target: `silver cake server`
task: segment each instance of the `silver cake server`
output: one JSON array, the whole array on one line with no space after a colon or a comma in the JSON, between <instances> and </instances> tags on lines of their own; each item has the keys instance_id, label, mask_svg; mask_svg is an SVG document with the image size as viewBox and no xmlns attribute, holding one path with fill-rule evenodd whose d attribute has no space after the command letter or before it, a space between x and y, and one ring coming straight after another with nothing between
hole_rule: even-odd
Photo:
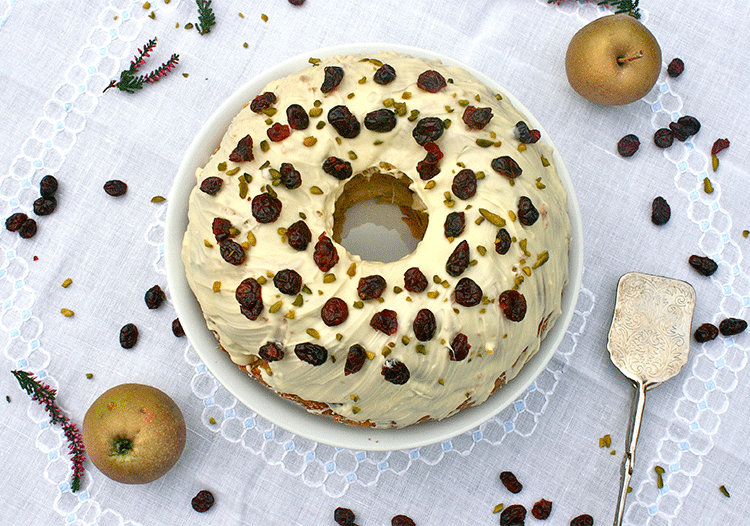
<instances>
[{"instance_id":1,"label":"silver cake server","mask_svg":"<svg viewBox=\"0 0 750 526\"><path fill-rule=\"evenodd\" d=\"M607 346L612 362L628 378L633 382L635 389L625 453L621 468L621 483L614 525L621 526L624 512L626 498L635 462L635 452L644 411L646 391L675 376L687 361L690 342L692 317L695 304L695 291L691 285L683 281L640 273L629 273L622 276L618 282L616 303Z\"/></svg>"}]
</instances>

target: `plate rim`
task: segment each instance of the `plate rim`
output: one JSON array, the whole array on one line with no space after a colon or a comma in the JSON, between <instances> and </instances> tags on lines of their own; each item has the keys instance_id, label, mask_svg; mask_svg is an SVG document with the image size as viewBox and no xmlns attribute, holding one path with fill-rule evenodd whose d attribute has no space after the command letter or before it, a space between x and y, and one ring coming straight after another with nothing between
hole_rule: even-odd
<instances>
[{"instance_id":1,"label":"plate rim","mask_svg":"<svg viewBox=\"0 0 750 526\"><path fill-rule=\"evenodd\" d=\"M168 196L164 238L164 252L168 291L179 320L200 319L200 324L186 323L182 324L188 340L210 373L240 402L266 420L298 436L330 446L359 451L386 451L412 449L445 441L478 427L500 413L525 392L550 361L563 340L573 317L581 286L583 269L583 232L579 205L569 171L551 137L541 124L517 98L496 81L485 74L455 59L429 50L407 45L380 43L355 43L330 46L298 54L256 75L236 89L209 117L192 140L183 157ZM492 89L501 93L526 117L532 127L540 130L543 142L552 148L552 154L561 182L567 193L568 214L571 224L568 282L564 289L561 314L536 353L514 378L482 404L465 409L452 416L437 422L427 422L398 429L374 429L337 423L333 419L312 414L293 402L284 399L252 379L231 361L208 328L199 305L187 282L181 255L183 238L187 225L187 203L190 192L195 185L195 169L205 165L226 131L232 119L250 99L271 81L308 66L310 57L322 58L380 51L392 51L421 58L436 59L448 65L461 67Z\"/></svg>"}]
</instances>

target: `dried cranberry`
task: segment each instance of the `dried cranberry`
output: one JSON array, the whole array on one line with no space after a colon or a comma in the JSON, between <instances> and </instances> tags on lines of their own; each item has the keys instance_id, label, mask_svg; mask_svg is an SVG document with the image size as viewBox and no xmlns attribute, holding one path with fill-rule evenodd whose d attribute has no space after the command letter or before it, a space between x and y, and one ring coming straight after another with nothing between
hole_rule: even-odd
<instances>
[{"instance_id":1,"label":"dried cranberry","mask_svg":"<svg viewBox=\"0 0 750 526\"><path fill-rule=\"evenodd\" d=\"M227 219L218 217L213 219L212 226L212 231L215 237L217 242L220 242L227 238L232 237L230 231L232 227L231 222Z\"/></svg>"},{"instance_id":2,"label":"dried cranberry","mask_svg":"<svg viewBox=\"0 0 750 526\"><path fill-rule=\"evenodd\" d=\"M322 166L323 171L339 180L345 180L352 176L352 166L349 162L333 156L329 156L324 162Z\"/></svg>"},{"instance_id":3,"label":"dried cranberry","mask_svg":"<svg viewBox=\"0 0 750 526\"><path fill-rule=\"evenodd\" d=\"M413 329L418 340L423 342L428 341L433 338L437 327L436 323L436 319L433 313L428 309L421 309L416 316L413 323Z\"/></svg>"},{"instance_id":4,"label":"dried cranberry","mask_svg":"<svg viewBox=\"0 0 750 526\"><path fill-rule=\"evenodd\" d=\"M420 74L417 80L417 86L421 89L430 93L436 93L446 87L446 81L442 74L434 70L429 70Z\"/></svg>"},{"instance_id":5,"label":"dried cranberry","mask_svg":"<svg viewBox=\"0 0 750 526\"><path fill-rule=\"evenodd\" d=\"M521 143L527 144L531 144L535 143L539 140L540 136L540 132L534 129L530 129L524 121L520 121L516 123L514 131L514 135L518 138Z\"/></svg>"},{"instance_id":6,"label":"dried cranberry","mask_svg":"<svg viewBox=\"0 0 750 526\"><path fill-rule=\"evenodd\" d=\"M271 223L277 220L282 210L282 203L278 198L264 192L255 196L252 200L252 207L251 209L253 217L260 223L266 224Z\"/></svg>"},{"instance_id":7,"label":"dried cranberry","mask_svg":"<svg viewBox=\"0 0 750 526\"><path fill-rule=\"evenodd\" d=\"M404 275L404 287L408 292L420 293L427 289L428 283L426 276L416 267L412 267L407 270Z\"/></svg>"},{"instance_id":8,"label":"dried cranberry","mask_svg":"<svg viewBox=\"0 0 750 526\"><path fill-rule=\"evenodd\" d=\"M459 236L463 233L465 226L465 214L462 210L461 212L452 212L447 215L444 224L444 234L446 238L455 238Z\"/></svg>"},{"instance_id":9,"label":"dried cranberry","mask_svg":"<svg viewBox=\"0 0 750 526\"><path fill-rule=\"evenodd\" d=\"M397 314L394 310L385 309L374 314L370 321L370 325L373 329L378 330L388 335L395 334L398 328Z\"/></svg>"},{"instance_id":10,"label":"dried cranberry","mask_svg":"<svg viewBox=\"0 0 750 526\"><path fill-rule=\"evenodd\" d=\"M111 196L118 197L124 195L127 191L127 184L120 180L111 180L104 183L103 189L106 193Z\"/></svg>"},{"instance_id":11,"label":"dried cranberry","mask_svg":"<svg viewBox=\"0 0 750 526\"><path fill-rule=\"evenodd\" d=\"M361 128L357 119L345 105L337 105L330 109L327 116L329 122L342 137L350 139L358 136Z\"/></svg>"},{"instance_id":12,"label":"dried cranberry","mask_svg":"<svg viewBox=\"0 0 750 526\"><path fill-rule=\"evenodd\" d=\"M27 214L20 212L16 212L7 218L5 222L6 229L12 232L16 232L20 229L22 225L28 218Z\"/></svg>"},{"instance_id":13,"label":"dried cranberry","mask_svg":"<svg viewBox=\"0 0 750 526\"><path fill-rule=\"evenodd\" d=\"M297 6L301 6L304 4L305 0L288 0L288 2L292 5Z\"/></svg>"},{"instance_id":14,"label":"dried cranberry","mask_svg":"<svg viewBox=\"0 0 750 526\"><path fill-rule=\"evenodd\" d=\"M256 113L260 113L264 110L269 108L274 105L277 99L274 93L270 92L264 92L254 98L250 105L251 111Z\"/></svg>"},{"instance_id":15,"label":"dried cranberry","mask_svg":"<svg viewBox=\"0 0 750 526\"><path fill-rule=\"evenodd\" d=\"M365 300L376 299L381 297L387 285L385 279L379 275L373 275L360 278L357 289L358 295L360 299Z\"/></svg>"},{"instance_id":16,"label":"dried cranberry","mask_svg":"<svg viewBox=\"0 0 750 526\"><path fill-rule=\"evenodd\" d=\"M437 141L443 134L445 127L443 121L437 117L426 117L418 121L412 133L413 137L419 145L423 146L427 143Z\"/></svg>"},{"instance_id":17,"label":"dried cranberry","mask_svg":"<svg viewBox=\"0 0 750 526\"><path fill-rule=\"evenodd\" d=\"M624 157L629 157L635 154L639 148L640 144L639 138L633 134L628 134L623 137L618 141L617 146L617 150L620 155Z\"/></svg>"},{"instance_id":18,"label":"dried cranberry","mask_svg":"<svg viewBox=\"0 0 750 526\"><path fill-rule=\"evenodd\" d=\"M570 526L593 526L594 522L592 517L587 514L583 514L578 516L571 520Z\"/></svg>"},{"instance_id":19,"label":"dried cranberry","mask_svg":"<svg viewBox=\"0 0 750 526\"><path fill-rule=\"evenodd\" d=\"M344 76L344 69L339 66L326 66L324 69L324 80L320 88L323 93L328 93L335 89L341 82Z\"/></svg>"},{"instance_id":20,"label":"dried cranberry","mask_svg":"<svg viewBox=\"0 0 750 526\"><path fill-rule=\"evenodd\" d=\"M691 136L697 134L701 126L700 122L694 117L690 116L682 116L675 122L670 122L669 127L674 133L676 138L681 141L684 141Z\"/></svg>"},{"instance_id":21,"label":"dried cranberry","mask_svg":"<svg viewBox=\"0 0 750 526\"><path fill-rule=\"evenodd\" d=\"M391 526L415 526L415 522L409 517L404 515L395 515L391 520Z\"/></svg>"},{"instance_id":22,"label":"dried cranberry","mask_svg":"<svg viewBox=\"0 0 750 526\"><path fill-rule=\"evenodd\" d=\"M491 167L501 175L512 179L518 177L522 174L522 170L515 160L508 156L502 156L491 160Z\"/></svg>"},{"instance_id":23,"label":"dried cranberry","mask_svg":"<svg viewBox=\"0 0 750 526\"><path fill-rule=\"evenodd\" d=\"M209 510L213 506L214 502L214 496L210 491L206 490L202 490L197 493L197 495L191 499L191 504L194 510L201 513Z\"/></svg>"},{"instance_id":24,"label":"dried cranberry","mask_svg":"<svg viewBox=\"0 0 750 526\"><path fill-rule=\"evenodd\" d=\"M710 323L704 323L697 328L694 334L694 337L697 342L702 343L713 340L718 336L719 332L719 328L714 325Z\"/></svg>"},{"instance_id":25,"label":"dried cranberry","mask_svg":"<svg viewBox=\"0 0 750 526\"><path fill-rule=\"evenodd\" d=\"M58 188L58 181L54 176L50 175L45 175L40 182L40 192L41 196L46 197L53 196L57 192Z\"/></svg>"},{"instance_id":26,"label":"dried cranberry","mask_svg":"<svg viewBox=\"0 0 750 526\"><path fill-rule=\"evenodd\" d=\"M658 196L652 201L652 210L651 221L656 225L662 225L667 223L671 216L671 209L665 198Z\"/></svg>"},{"instance_id":27,"label":"dried cranberry","mask_svg":"<svg viewBox=\"0 0 750 526\"><path fill-rule=\"evenodd\" d=\"M512 493L516 494L522 490L523 486L518 480L514 473L508 471L504 471L500 473L499 477L504 486Z\"/></svg>"},{"instance_id":28,"label":"dried cranberry","mask_svg":"<svg viewBox=\"0 0 750 526\"><path fill-rule=\"evenodd\" d=\"M185 336L185 333L181 323L178 318L175 318L172 322L171 326L173 335L178 338L181 337Z\"/></svg>"},{"instance_id":29,"label":"dried cranberry","mask_svg":"<svg viewBox=\"0 0 750 526\"><path fill-rule=\"evenodd\" d=\"M395 127L397 123L396 113L386 108L382 108L377 110L367 113L364 119L364 125L368 130L383 133L392 131Z\"/></svg>"},{"instance_id":30,"label":"dried cranberry","mask_svg":"<svg viewBox=\"0 0 750 526\"><path fill-rule=\"evenodd\" d=\"M396 385L403 385L410 379L410 373L407 366L404 363L394 359L386 360L381 370L381 374L384 376L385 380ZM405 522L396 523L392 522L392 524L410 524Z\"/></svg>"},{"instance_id":31,"label":"dried cranberry","mask_svg":"<svg viewBox=\"0 0 750 526\"><path fill-rule=\"evenodd\" d=\"M691 116L683 116L678 118L677 123L682 129L686 133L690 136L694 135L698 133L701 127L700 122L695 117Z\"/></svg>"},{"instance_id":32,"label":"dried cranberry","mask_svg":"<svg viewBox=\"0 0 750 526\"><path fill-rule=\"evenodd\" d=\"M391 519L391 526L416 526L411 518L404 515L397 515Z\"/></svg>"},{"instance_id":33,"label":"dried cranberry","mask_svg":"<svg viewBox=\"0 0 750 526\"><path fill-rule=\"evenodd\" d=\"M246 278L237 287L235 293L235 297L239 304L241 313L251 320L256 320L263 309L263 304L261 286L254 278Z\"/></svg>"},{"instance_id":34,"label":"dried cranberry","mask_svg":"<svg viewBox=\"0 0 750 526\"><path fill-rule=\"evenodd\" d=\"M302 287L302 279L299 273L291 269L284 269L277 272L274 276L273 281L275 286L281 293L289 295L295 295L299 293Z\"/></svg>"},{"instance_id":35,"label":"dried cranberry","mask_svg":"<svg viewBox=\"0 0 750 526\"><path fill-rule=\"evenodd\" d=\"M525 507L519 504L515 504L507 507L501 513L500 522L500 526L523 526L525 521L526 513Z\"/></svg>"},{"instance_id":36,"label":"dried cranberry","mask_svg":"<svg viewBox=\"0 0 750 526\"><path fill-rule=\"evenodd\" d=\"M355 518L355 514L348 508L339 507L334 510L334 521L340 526L355 526L354 522Z\"/></svg>"},{"instance_id":37,"label":"dried cranberry","mask_svg":"<svg viewBox=\"0 0 750 526\"><path fill-rule=\"evenodd\" d=\"M710 276L716 272L718 268L718 264L713 260L709 258L695 255L691 255L688 261L691 267L692 267L699 273L705 276Z\"/></svg>"},{"instance_id":38,"label":"dried cranberry","mask_svg":"<svg viewBox=\"0 0 750 526\"><path fill-rule=\"evenodd\" d=\"M669 64L667 68L667 72L669 76L674 78L678 76L683 73L684 69L684 62L679 58L674 58Z\"/></svg>"},{"instance_id":39,"label":"dried cranberry","mask_svg":"<svg viewBox=\"0 0 750 526\"><path fill-rule=\"evenodd\" d=\"M323 232L319 237L314 249L313 260L322 272L326 272L336 265L339 260L337 250L330 238Z\"/></svg>"},{"instance_id":40,"label":"dried cranberry","mask_svg":"<svg viewBox=\"0 0 750 526\"><path fill-rule=\"evenodd\" d=\"M467 241L463 239L456 247L446 262L446 271L450 276L455 277L460 275L468 268L470 261L470 249Z\"/></svg>"},{"instance_id":41,"label":"dried cranberry","mask_svg":"<svg viewBox=\"0 0 750 526\"><path fill-rule=\"evenodd\" d=\"M380 85L386 85L395 80L396 76L395 69L391 65L387 64L383 64L375 73L373 77L374 82Z\"/></svg>"},{"instance_id":42,"label":"dried cranberry","mask_svg":"<svg viewBox=\"0 0 750 526\"><path fill-rule=\"evenodd\" d=\"M38 228L37 222L32 218L27 218L21 225L18 231L20 237L25 239L29 239L35 236L37 232Z\"/></svg>"},{"instance_id":43,"label":"dried cranberry","mask_svg":"<svg viewBox=\"0 0 750 526\"><path fill-rule=\"evenodd\" d=\"M286 109L287 120L290 127L295 130L304 130L308 128L309 124L309 116L302 106L298 104L292 104Z\"/></svg>"},{"instance_id":44,"label":"dried cranberry","mask_svg":"<svg viewBox=\"0 0 750 526\"><path fill-rule=\"evenodd\" d=\"M135 346L137 342L139 334L138 327L132 323L128 323L120 329L119 340L121 347L125 349L129 349Z\"/></svg>"},{"instance_id":45,"label":"dried cranberry","mask_svg":"<svg viewBox=\"0 0 750 526\"><path fill-rule=\"evenodd\" d=\"M344 371L345 376L356 373L361 370L367 358L367 353L363 346L359 344L355 344L350 347L347 356Z\"/></svg>"},{"instance_id":46,"label":"dried cranberry","mask_svg":"<svg viewBox=\"0 0 750 526\"><path fill-rule=\"evenodd\" d=\"M291 134L291 130L290 126L282 124L277 122L267 129L267 135L270 140L274 142L280 142L288 138Z\"/></svg>"},{"instance_id":47,"label":"dried cranberry","mask_svg":"<svg viewBox=\"0 0 750 526\"><path fill-rule=\"evenodd\" d=\"M436 143L430 141L425 144L424 147L427 153L424 159L418 162L416 168L422 180L430 180L438 174L440 173L439 162L443 158L443 154L439 147Z\"/></svg>"},{"instance_id":48,"label":"dried cranberry","mask_svg":"<svg viewBox=\"0 0 750 526\"><path fill-rule=\"evenodd\" d=\"M239 140L234 150L230 153L229 158L230 161L235 162L251 161L254 159L253 150L253 141L250 135L247 135Z\"/></svg>"},{"instance_id":49,"label":"dried cranberry","mask_svg":"<svg viewBox=\"0 0 750 526\"><path fill-rule=\"evenodd\" d=\"M488 107L482 108L477 108L473 106L467 106L464 111L462 119L469 128L481 130L489 123L493 116L492 110Z\"/></svg>"},{"instance_id":50,"label":"dried cranberry","mask_svg":"<svg viewBox=\"0 0 750 526\"><path fill-rule=\"evenodd\" d=\"M348 307L345 301L337 297L332 297L326 301L321 310L321 317L323 322L328 326L336 326L344 322L348 317Z\"/></svg>"},{"instance_id":51,"label":"dried cranberry","mask_svg":"<svg viewBox=\"0 0 750 526\"><path fill-rule=\"evenodd\" d=\"M457 173L453 180L451 189L454 195L460 199L465 200L471 198L476 194L477 186L477 179L473 170L469 169L463 169Z\"/></svg>"},{"instance_id":52,"label":"dried cranberry","mask_svg":"<svg viewBox=\"0 0 750 526\"><path fill-rule=\"evenodd\" d=\"M498 232L496 236L494 246L497 253L502 255L506 254L509 250L512 243L512 239L509 233L505 228L501 228Z\"/></svg>"},{"instance_id":53,"label":"dried cranberry","mask_svg":"<svg viewBox=\"0 0 750 526\"><path fill-rule=\"evenodd\" d=\"M720 333L724 336L730 336L738 334L746 330L748 325L748 324L745 320L737 318L728 318L721 321L719 325L719 329Z\"/></svg>"},{"instance_id":54,"label":"dried cranberry","mask_svg":"<svg viewBox=\"0 0 750 526\"><path fill-rule=\"evenodd\" d=\"M286 188L291 190L300 187L302 183L302 179L299 171L297 171L291 163L282 163L279 170L281 175L280 182Z\"/></svg>"},{"instance_id":55,"label":"dried cranberry","mask_svg":"<svg viewBox=\"0 0 750 526\"><path fill-rule=\"evenodd\" d=\"M525 196L519 197L518 206L518 211L517 215L519 220L522 225L529 226L533 225L539 219L539 213L529 198Z\"/></svg>"},{"instance_id":56,"label":"dried cranberry","mask_svg":"<svg viewBox=\"0 0 750 526\"><path fill-rule=\"evenodd\" d=\"M468 342L468 337L462 333L458 333L453 339L450 345L449 356L451 361L462 361L468 356L471 346Z\"/></svg>"},{"instance_id":57,"label":"dried cranberry","mask_svg":"<svg viewBox=\"0 0 750 526\"><path fill-rule=\"evenodd\" d=\"M328 352L326 348L320 345L308 342L296 344L294 351L296 356L301 360L314 366L319 366L325 363L328 357Z\"/></svg>"},{"instance_id":58,"label":"dried cranberry","mask_svg":"<svg viewBox=\"0 0 750 526\"><path fill-rule=\"evenodd\" d=\"M215 176L210 176L205 179L201 182L200 189L203 192L210 195L216 195L221 188L223 184L223 180L219 177Z\"/></svg>"},{"instance_id":59,"label":"dried cranberry","mask_svg":"<svg viewBox=\"0 0 750 526\"><path fill-rule=\"evenodd\" d=\"M720 152L729 147L730 141L726 138L721 138L716 140L712 146L711 153L712 156L716 155Z\"/></svg>"},{"instance_id":60,"label":"dried cranberry","mask_svg":"<svg viewBox=\"0 0 750 526\"><path fill-rule=\"evenodd\" d=\"M545 499L541 499L533 505L531 512L534 517L539 520L546 520L550 516L552 507L552 503Z\"/></svg>"},{"instance_id":61,"label":"dried cranberry","mask_svg":"<svg viewBox=\"0 0 750 526\"><path fill-rule=\"evenodd\" d=\"M462 306L470 307L478 305L481 301L482 297L482 290L472 279L465 277L459 280L454 289L455 297L455 301Z\"/></svg>"},{"instance_id":62,"label":"dried cranberry","mask_svg":"<svg viewBox=\"0 0 750 526\"><path fill-rule=\"evenodd\" d=\"M524 295L516 290L507 290L499 295L498 305L503 312L506 318L511 321L518 322L522 321L526 315L527 305Z\"/></svg>"},{"instance_id":63,"label":"dried cranberry","mask_svg":"<svg viewBox=\"0 0 750 526\"><path fill-rule=\"evenodd\" d=\"M261 358L267 362L281 361L284 357L284 346L279 342L270 341L260 347L258 354Z\"/></svg>"},{"instance_id":64,"label":"dried cranberry","mask_svg":"<svg viewBox=\"0 0 750 526\"><path fill-rule=\"evenodd\" d=\"M287 241L290 246L296 250L305 251L312 238L311 232L305 222L301 220L299 220L288 227L286 233Z\"/></svg>"},{"instance_id":65,"label":"dried cranberry","mask_svg":"<svg viewBox=\"0 0 750 526\"><path fill-rule=\"evenodd\" d=\"M674 132L668 128L659 128L654 134L654 143L657 147L662 148L667 148L672 146L675 136Z\"/></svg>"},{"instance_id":66,"label":"dried cranberry","mask_svg":"<svg viewBox=\"0 0 750 526\"><path fill-rule=\"evenodd\" d=\"M241 265L246 260L246 254L244 248L239 244L230 239L225 239L220 242L220 254L225 261L236 266Z\"/></svg>"},{"instance_id":67,"label":"dried cranberry","mask_svg":"<svg viewBox=\"0 0 750 526\"><path fill-rule=\"evenodd\" d=\"M149 310L150 309L155 309L159 307L166 299L166 295L159 285L155 285L146 291L144 296L144 300Z\"/></svg>"},{"instance_id":68,"label":"dried cranberry","mask_svg":"<svg viewBox=\"0 0 750 526\"><path fill-rule=\"evenodd\" d=\"M57 204L57 199L53 196L46 197L41 197L35 200L33 204L33 209L35 214L39 216L45 216L50 214L54 212L56 208Z\"/></svg>"}]
</instances>

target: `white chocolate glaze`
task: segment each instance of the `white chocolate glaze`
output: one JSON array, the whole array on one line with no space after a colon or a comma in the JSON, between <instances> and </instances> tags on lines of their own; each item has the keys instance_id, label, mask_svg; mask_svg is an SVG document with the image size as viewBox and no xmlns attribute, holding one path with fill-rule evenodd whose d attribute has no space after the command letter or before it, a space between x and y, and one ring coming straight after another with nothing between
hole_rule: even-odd
<instances>
[{"instance_id":1,"label":"white chocolate glaze","mask_svg":"<svg viewBox=\"0 0 750 526\"><path fill-rule=\"evenodd\" d=\"M202 308L208 326L233 361L240 366L258 363L258 348L270 341L283 344L285 358L262 365L262 380L278 392L323 404L346 420L381 427L403 427L425 419L442 420L466 406L483 403L495 389L497 379L508 382L539 349L540 343L561 313L561 295L568 278L569 221L565 193L557 175L549 148L540 142L521 146L514 134L516 123L526 119L506 100L461 69L438 62L385 52L374 55L336 56L269 84L263 91L276 94L275 115L252 112L248 104L236 117L206 167L196 171L197 185L190 195L188 228L184 238L182 255L189 284ZM320 234L332 235L334 206L346 183L322 171L323 161L331 155L351 162L354 175L376 167L383 173L405 174L412 181L410 188L430 214L426 233L414 252L393 263L364 261L334 241L340 261L326 274L313 261L314 246ZM366 113L391 105L388 99L407 106L392 132L380 133L362 127L355 139L342 138L326 120L330 107L345 105L362 125ZM444 155L433 186L420 179L415 167L427 154L411 135L417 121L427 116L451 121L436 143ZM318 100L323 113L304 130L294 130L281 143L268 140L269 123L287 124L286 107L295 103L310 111ZM234 240L248 247L246 262L235 266L223 260L211 226L216 217L228 219L237 231ZM234 292L239 283L250 276L262 282L263 310L255 321L242 314ZM261 225L251 214L251 200L270 186L283 204L278 220ZM464 167L483 174L475 196L463 201L450 194L454 175ZM527 313L521 322L509 321L498 305L499 294L514 287L527 299ZM280 293L271 279L281 268L298 271L307 289L297 297ZM454 285L466 276L482 288L483 302L466 308L454 302ZM324 303L334 295L348 303L348 319L338 326L326 327L319 314ZM359 278L372 275L381 275L388 285L381 299L366 300L357 308ZM282 231L303 217L313 237L305 252L289 247ZM448 257L462 240L469 241L471 265L458 277L449 276L445 268ZM428 342L417 341L412 324L418 310L428 308L436 317L437 331ZM493 249L499 227L480 216L480 208L501 216L514 243L504 256ZM310 342L326 347L329 359L317 367L299 359L294 352L295 344ZM492 108L493 118L482 130L469 128L461 119L466 105ZM389 336L369 326L372 316L385 308L398 313L398 332ZM302 185L294 190L273 183L272 172L289 162L301 173ZM385 362L395 360L407 365L411 378L402 385L391 384L380 374ZM417 88L417 77L426 70L438 70L449 82L436 94ZM370 354L360 372L344 375L347 352L353 344L361 344ZM454 240L445 237L443 225L448 212L465 212L466 230ZM428 279L428 288L419 294L404 290L404 271L417 266ZM511 156L524 171L513 181L493 170L491 160L503 156ZM516 217L520 196L529 197L541 216L532 226L523 226ZM325 66L341 66L345 72L341 85L327 94L320 92ZM449 345L458 332L467 335L472 350L463 361L450 361ZM235 163L228 159L240 139L252 136L254 160ZM380 60L396 70L396 79L383 87L372 80ZM222 178L224 186L213 196L199 190L200 183L210 175ZM247 196L240 198L239 177L250 173ZM407 118L414 109L420 111L415 121ZM477 139L492 142L492 146L478 146ZM247 244L249 232L255 243Z\"/></svg>"}]
</instances>

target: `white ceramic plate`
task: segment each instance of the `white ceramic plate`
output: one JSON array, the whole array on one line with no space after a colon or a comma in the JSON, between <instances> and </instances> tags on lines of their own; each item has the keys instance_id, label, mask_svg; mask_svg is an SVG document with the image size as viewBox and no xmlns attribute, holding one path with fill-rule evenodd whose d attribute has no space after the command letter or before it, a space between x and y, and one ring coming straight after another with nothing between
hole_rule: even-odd
<instances>
[{"instance_id":1,"label":"white ceramic plate","mask_svg":"<svg viewBox=\"0 0 750 526\"><path fill-rule=\"evenodd\" d=\"M500 412L520 396L546 366L564 337L574 312L582 277L583 257L581 217L576 196L569 173L548 134L523 105L496 82L480 72L446 56L413 47L387 44L347 44L318 50L292 58L270 69L242 86L220 106L200 130L186 152L169 195L165 234L165 259L169 292L182 325L192 345L209 370L236 398L265 419L295 434L321 443L353 450L396 450L409 449L443 441L475 428ZM563 185L568 193L569 214L572 226L569 282L563 295L562 314L542 344L538 353L526 364L518 375L481 405L468 408L442 421L419 424L401 429L370 429L336 423L331 419L311 414L299 406L278 396L272 391L260 385L237 367L221 349L206 325L199 305L188 285L181 256L182 239L187 227L187 214L189 194L196 183L195 170L205 165L226 131L233 117L269 82L292 73L309 65L308 58L390 50L414 56L440 60L445 64L458 66L470 72L485 84L507 97L525 116L531 127L541 130L543 141L554 149L553 158Z\"/></svg>"}]
</instances>

